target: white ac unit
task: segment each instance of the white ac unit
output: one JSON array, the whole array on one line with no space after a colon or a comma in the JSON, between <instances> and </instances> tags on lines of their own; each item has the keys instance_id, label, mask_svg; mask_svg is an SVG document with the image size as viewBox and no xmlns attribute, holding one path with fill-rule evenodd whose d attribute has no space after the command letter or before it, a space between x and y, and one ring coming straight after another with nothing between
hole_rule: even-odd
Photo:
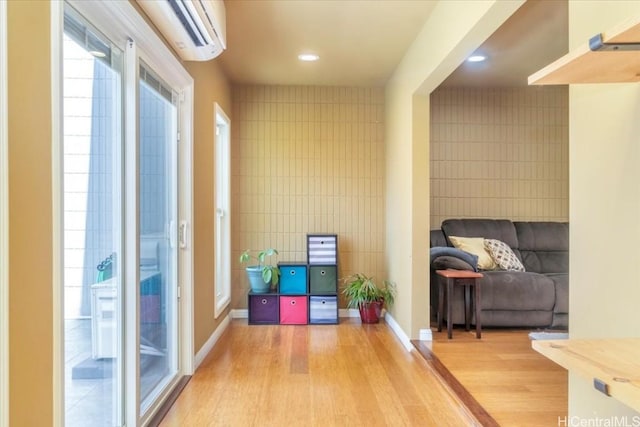
<instances>
[{"instance_id":1,"label":"white ac unit","mask_svg":"<svg viewBox=\"0 0 640 427\"><path fill-rule=\"evenodd\" d=\"M183 60L194 61L205 61L215 58L226 49L226 14L223 0L137 0L138 3Z\"/></svg>"}]
</instances>

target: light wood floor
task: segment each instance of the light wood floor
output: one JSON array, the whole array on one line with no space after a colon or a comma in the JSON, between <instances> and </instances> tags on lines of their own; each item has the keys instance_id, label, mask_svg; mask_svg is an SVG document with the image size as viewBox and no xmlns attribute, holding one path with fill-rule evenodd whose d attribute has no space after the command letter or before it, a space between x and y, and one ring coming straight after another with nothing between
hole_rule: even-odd
<instances>
[{"instance_id":1,"label":"light wood floor","mask_svg":"<svg viewBox=\"0 0 640 427\"><path fill-rule=\"evenodd\" d=\"M383 323L376 325L361 325L359 320L341 319L340 325L288 326L248 326L246 320L235 319L196 372L163 421L161 426L386 426L462 426L474 424L466 411L443 385L417 351L407 352L391 330Z\"/></svg>"},{"instance_id":2,"label":"light wood floor","mask_svg":"<svg viewBox=\"0 0 640 427\"><path fill-rule=\"evenodd\" d=\"M446 330L440 333L434 332L434 339L430 349L455 378L473 397L500 426L557 426L559 418L563 419L567 414L568 375L566 370L533 350L526 330L508 330L486 329L482 331L482 339L476 339L474 330L466 333L463 328L454 330L453 339L447 340Z\"/></svg>"},{"instance_id":3,"label":"light wood floor","mask_svg":"<svg viewBox=\"0 0 640 427\"><path fill-rule=\"evenodd\" d=\"M474 334L455 329L453 340L446 340L446 333L434 333L433 343L416 342L420 351L407 352L386 324L362 325L356 319L341 319L340 325L292 326L248 326L246 320L235 319L202 364L164 419L161 426L314 426L465 426L469 425L502 426L558 426L558 417L567 414L567 374L564 370L532 350L526 331L483 330L482 340L476 340Z\"/></svg>"}]
</instances>

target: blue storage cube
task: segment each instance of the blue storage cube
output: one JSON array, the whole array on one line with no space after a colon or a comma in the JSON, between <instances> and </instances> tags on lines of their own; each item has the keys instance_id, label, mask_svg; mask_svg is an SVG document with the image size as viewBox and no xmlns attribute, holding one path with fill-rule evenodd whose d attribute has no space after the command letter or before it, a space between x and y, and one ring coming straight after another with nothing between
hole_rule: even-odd
<instances>
[{"instance_id":1,"label":"blue storage cube","mask_svg":"<svg viewBox=\"0 0 640 427\"><path fill-rule=\"evenodd\" d=\"M334 324L338 323L338 319L337 296L309 296L309 323L314 324Z\"/></svg>"},{"instance_id":2,"label":"blue storage cube","mask_svg":"<svg viewBox=\"0 0 640 427\"><path fill-rule=\"evenodd\" d=\"M300 263L279 263L278 266L281 273L279 285L279 294L305 294L307 291L307 268L306 264Z\"/></svg>"}]
</instances>

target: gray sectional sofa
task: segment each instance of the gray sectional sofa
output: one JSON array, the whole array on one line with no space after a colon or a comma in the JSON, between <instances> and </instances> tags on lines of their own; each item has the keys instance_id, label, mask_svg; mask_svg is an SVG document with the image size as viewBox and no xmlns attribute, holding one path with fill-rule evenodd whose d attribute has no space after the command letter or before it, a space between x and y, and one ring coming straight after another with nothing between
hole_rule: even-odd
<instances>
[{"instance_id":1,"label":"gray sectional sofa","mask_svg":"<svg viewBox=\"0 0 640 427\"><path fill-rule=\"evenodd\" d=\"M475 219L449 219L442 222L440 230L431 230L430 241L431 248L452 247L449 236L468 237L482 237L486 239L496 239L508 244L525 268L525 272L500 270L482 271L484 276L481 280L481 316L482 326L568 329L569 253L569 223L549 222L514 222L507 220ZM447 268L468 269L477 267L448 254L431 258L431 302L432 314L436 313L438 294L437 277L434 270ZM463 286L454 287L452 319L455 324L464 324L464 307ZM438 249L432 249L432 254L437 253Z\"/></svg>"}]
</instances>

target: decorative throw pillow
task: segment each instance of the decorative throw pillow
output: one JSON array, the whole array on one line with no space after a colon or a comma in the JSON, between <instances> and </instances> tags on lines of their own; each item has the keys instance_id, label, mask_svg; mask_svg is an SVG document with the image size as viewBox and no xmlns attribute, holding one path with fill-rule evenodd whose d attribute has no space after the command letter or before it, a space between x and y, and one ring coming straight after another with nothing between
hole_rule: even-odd
<instances>
[{"instance_id":1,"label":"decorative throw pillow","mask_svg":"<svg viewBox=\"0 0 640 427\"><path fill-rule=\"evenodd\" d=\"M491 256L484 247L484 238L480 237L468 237L448 236L449 239L454 246L454 247L478 256L478 268L482 270L493 270L497 268L497 265Z\"/></svg>"},{"instance_id":2,"label":"decorative throw pillow","mask_svg":"<svg viewBox=\"0 0 640 427\"><path fill-rule=\"evenodd\" d=\"M495 262L501 269L509 271L526 271L523 265L512 250L506 243L499 240L491 239L485 239L484 243L485 247Z\"/></svg>"}]
</instances>

